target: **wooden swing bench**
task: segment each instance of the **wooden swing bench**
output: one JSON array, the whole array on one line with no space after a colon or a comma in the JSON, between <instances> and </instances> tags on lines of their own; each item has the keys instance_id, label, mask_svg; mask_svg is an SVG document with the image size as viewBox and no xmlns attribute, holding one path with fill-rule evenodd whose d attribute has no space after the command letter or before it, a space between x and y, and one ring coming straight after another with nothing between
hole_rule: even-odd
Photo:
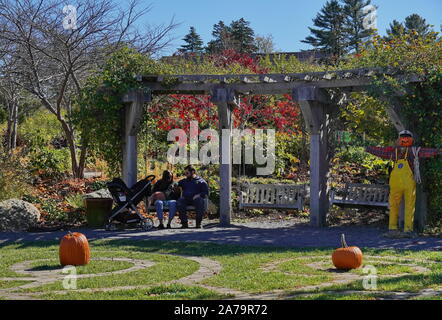
<instances>
[{"instance_id":1,"label":"wooden swing bench","mask_svg":"<svg viewBox=\"0 0 442 320\"><path fill-rule=\"evenodd\" d=\"M250 208L263 209L295 209L302 210L304 206L304 201L306 193L306 185L275 184L249 184L247 183L242 185L239 200L239 210Z\"/></svg>"},{"instance_id":2,"label":"wooden swing bench","mask_svg":"<svg viewBox=\"0 0 442 320\"><path fill-rule=\"evenodd\" d=\"M342 191L331 190L330 195L330 205L334 204L343 207L348 206L346 207L370 206L377 207L388 208L389 204L389 185L365 184L359 184L347 183Z\"/></svg>"}]
</instances>

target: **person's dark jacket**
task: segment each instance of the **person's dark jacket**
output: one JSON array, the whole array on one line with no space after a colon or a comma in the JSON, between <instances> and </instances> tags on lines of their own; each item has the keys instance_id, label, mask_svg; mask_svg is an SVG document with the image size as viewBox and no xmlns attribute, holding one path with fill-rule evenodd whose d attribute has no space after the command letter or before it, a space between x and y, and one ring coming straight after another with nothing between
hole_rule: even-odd
<instances>
[{"instance_id":1,"label":"person's dark jacket","mask_svg":"<svg viewBox=\"0 0 442 320\"><path fill-rule=\"evenodd\" d=\"M178 182L178 186L182 188L183 191L182 196L186 199L192 200L195 195L199 194L202 198L206 198L208 195L208 185L206 181L202 178L198 176L194 177L196 178L187 178L183 179Z\"/></svg>"},{"instance_id":2,"label":"person's dark jacket","mask_svg":"<svg viewBox=\"0 0 442 320\"><path fill-rule=\"evenodd\" d=\"M166 200L176 200L180 197L179 193L174 191L174 189L177 185L177 183L172 181L166 181L162 179L159 179L154 185L152 191L152 193L158 192L162 192L166 195Z\"/></svg>"}]
</instances>

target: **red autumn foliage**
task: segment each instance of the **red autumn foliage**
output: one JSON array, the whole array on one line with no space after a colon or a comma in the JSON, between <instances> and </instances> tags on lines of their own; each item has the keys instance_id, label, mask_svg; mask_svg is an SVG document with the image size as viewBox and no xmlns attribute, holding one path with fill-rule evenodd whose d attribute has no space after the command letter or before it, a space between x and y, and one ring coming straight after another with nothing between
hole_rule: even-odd
<instances>
[{"instance_id":1,"label":"red autumn foliage","mask_svg":"<svg viewBox=\"0 0 442 320\"><path fill-rule=\"evenodd\" d=\"M275 128L277 131L292 134L299 132L296 124L300 113L298 105L292 100L290 95L284 95L283 98L272 103L269 96L256 95L241 99L241 103L239 108L234 108L234 127L237 128L243 124L247 127L264 128ZM218 127L218 118L216 105L212 104L209 96L178 95L169 95L166 101L155 105L152 105L150 111L156 121L158 129L166 131L176 128L182 129L189 133L190 122L195 121L206 126ZM248 69L254 73L265 73L269 71L259 66L257 62L248 54L240 53L233 50L226 50L219 54L215 54L208 57L214 64L220 67L227 67L233 64L238 64Z\"/></svg>"},{"instance_id":2,"label":"red autumn foliage","mask_svg":"<svg viewBox=\"0 0 442 320\"><path fill-rule=\"evenodd\" d=\"M249 54L245 53L239 53L232 49L228 49L223 51L219 54L214 54L209 56L209 60L213 62L216 66L220 67L225 68L235 63L252 71L252 73L260 74L269 72L266 68L262 68Z\"/></svg>"}]
</instances>

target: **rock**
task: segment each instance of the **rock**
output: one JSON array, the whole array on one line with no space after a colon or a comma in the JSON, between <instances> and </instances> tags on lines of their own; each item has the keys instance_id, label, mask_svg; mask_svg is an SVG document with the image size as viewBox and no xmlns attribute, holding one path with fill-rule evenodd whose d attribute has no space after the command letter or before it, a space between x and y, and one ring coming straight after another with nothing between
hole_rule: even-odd
<instances>
[{"instance_id":1,"label":"rock","mask_svg":"<svg viewBox=\"0 0 442 320\"><path fill-rule=\"evenodd\" d=\"M108 198L112 199L112 195L110 193L108 189L101 189L94 192L87 194L83 196L84 199L93 198Z\"/></svg>"},{"instance_id":2,"label":"rock","mask_svg":"<svg viewBox=\"0 0 442 320\"><path fill-rule=\"evenodd\" d=\"M0 231L11 231L15 232L22 231L26 231L31 228L36 226L40 218L40 212L35 206L28 202L16 199L12 199L0 202Z\"/></svg>"}]
</instances>

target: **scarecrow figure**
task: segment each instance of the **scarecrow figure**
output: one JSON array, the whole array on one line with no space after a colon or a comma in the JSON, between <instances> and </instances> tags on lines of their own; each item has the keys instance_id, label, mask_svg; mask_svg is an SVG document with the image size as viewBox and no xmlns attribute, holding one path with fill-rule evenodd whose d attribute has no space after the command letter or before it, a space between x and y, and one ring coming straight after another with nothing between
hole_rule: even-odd
<instances>
[{"instance_id":1,"label":"scarecrow figure","mask_svg":"<svg viewBox=\"0 0 442 320\"><path fill-rule=\"evenodd\" d=\"M401 234L398 230L398 220L401 201L403 196L405 200L404 232L406 236L413 236L413 229L416 194L416 183L421 183L421 179L419 165L419 158L430 158L442 153L440 150L431 148L424 148L413 146L413 135L409 130L404 130L399 133L398 145L394 147L367 147L365 151L384 159L394 160L394 167L390 175L389 183L390 187L389 202L390 207L389 224L389 232L386 236L400 236Z\"/></svg>"}]
</instances>

